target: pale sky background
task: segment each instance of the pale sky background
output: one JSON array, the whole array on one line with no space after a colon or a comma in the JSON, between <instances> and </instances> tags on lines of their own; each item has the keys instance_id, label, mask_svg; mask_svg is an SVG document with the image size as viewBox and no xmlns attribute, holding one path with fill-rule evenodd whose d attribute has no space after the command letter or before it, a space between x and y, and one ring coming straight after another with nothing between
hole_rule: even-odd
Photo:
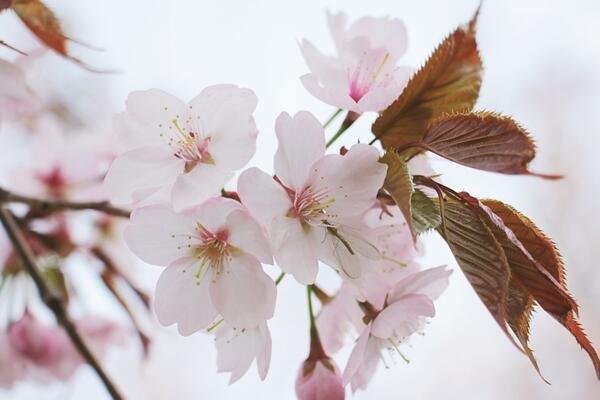
<instances>
[{"instance_id":1,"label":"pale sky background","mask_svg":"<svg viewBox=\"0 0 600 400\"><path fill-rule=\"evenodd\" d=\"M310 110L323 120L334 110L306 93L297 77L307 72L296 42L306 36L320 48L333 47L325 25L324 10L346 11L352 18L389 15L403 19L408 27L410 45L403 63L418 67L452 28L468 20L478 3L474 0L448 1L369 0L309 1L159 1L153 0L59 1L47 1L63 21L65 30L71 36L108 49L101 54L73 46L74 53L94 66L123 71L114 75L92 75L50 53L38 61L32 80L71 104L77 116L88 123L109 128L112 114L123 109L128 92L157 86L187 100L212 83L233 83L254 89L260 101L255 115L260 132L257 153L251 164L270 171L276 144L272 123L281 111ZM480 197L493 197L508 202L527 214L557 242L565 258L570 288L581 305L581 320L593 342L600 346L600 220L597 208L600 191L599 158L595 153L600 144L597 116L600 105L600 3L594 0L552 1L487 0L482 8L477 35L485 67L483 86L477 108L498 111L516 117L537 140L539 155L533 166L536 171L565 174L566 179L559 182L478 172L436 159L433 164L448 185ZM399 362L390 369L380 368L366 391L355 394L356 399L595 399L600 398L600 387L588 357L560 325L539 311L532 325L532 345L545 376L553 385L545 385L525 358L508 342L464 278L443 242L433 234L425 238L425 266L448 264L455 269L449 288L436 304L437 312L424 337L416 337L406 352L412 363ZM228 387L228 376L216 373L216 355L211 337L199 334L184 338L167 329L156 335L154 352L145 367L139 368L139 351L135 344L110 356L106 366L129 399L293 399L297 369L307 353L307 324L304 288L287 278L280 286L276 315L270 324L274 343L270 375L261 383L253 366L244 379ZM13 392L0 392L0 399L108 399L103 388L89 369L81 369L72 383L41 387L25 383ZM13 14L0 15L0 37L25 50L34 50L37 45ZM340 143L350 144L368 137L372 115L361 118ZM142 266L150 286L159 269ZM111 305L91 303L100 312L111 312ZM343 366L349 352L344 352L337 361ZM327 287L331 277L324 274L321 278Z\"/></svg>"}]
</instances>

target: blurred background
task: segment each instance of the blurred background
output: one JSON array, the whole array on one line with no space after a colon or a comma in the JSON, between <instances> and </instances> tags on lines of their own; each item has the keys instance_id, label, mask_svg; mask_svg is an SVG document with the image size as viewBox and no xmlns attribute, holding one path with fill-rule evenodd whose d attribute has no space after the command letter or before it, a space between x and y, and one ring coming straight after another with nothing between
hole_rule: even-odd
<instances>
[{"instance_id":1,"label":"blurred background","mask_svg":"<svg viewBox=\"0 0 600 400\"><path fill-rule=\"evenodd\" d=\"M75 119L110 133L111 115L124 109L124 101L129 91L158 87L185 99L193 98L206 85L229 82L254 89L260 100L255 116L260 133L252 164L271 171L276 142L273 130L274 119L282 111L310 110L324 121L334 110L307 94L297 77L307 72L296 42L304 36L323 49L333 48L325 22L325 10L348 12L351 20L367 15L403 18L409 33L409 50L402 63L419 67L438 43L459 24L468 20L479 3L475 0L369 1L352 0L285 2L272 0L234 1L83 0L75 2L48 0L69 35L107 50L102 53L72 45L72 53L95 67L120 70L117 74L92 74L51 53L40 56L29 69L31 85L42 95L46 93L65 102ZM600 192L600 159L596 153L600 146L600 130L597 122L600 106L600 3L595 0L553 1L487 0L483 6L478 26L478 40L485 68L482 91L477 108L498 111L512 116L530 131L538 144L538 156L532 167L535 171L565 174L564 181L547 181L526 177L509 177L467 169L436 158L432 163L447 185L483 197L493 197L508 202L530 217L557 242L566 262L570 288L581 306L580 319L593 343L600 346L600 219L597 214ZM588 358L565 329L542 312L535 313L530 340L544 375L553 385L544 384L523 354L518 353L494 322L461 273L444 243L433 234L425 237L424 266L448 264L455 269L449 288L437 303L437 314L422 337L415 338L405 352L412 362L379 369L366 391L355 394L356 399L438 398L459 399L600 399L600 387ZM201 334L183 338L172 329L162 329L153 334L153 349L144 363L137 342L111 353L104 364L129 399L293 399L297 369L307 353L308 341L304 288L287 278L280 286L275 318L269 323L274 341L271 369L265 383L258 379L254 368L236 384L228 386L228 376L216 373L216 354L211 337ZM70 383L41 386L25 383L10 392L0 390L0 399L104 399L108 397L90 369L82 368ZM27 52L40 46L12 13L0 14L0 37ZM340 144L368 141L373 115L365 115L346 134ZM160 269L151 266L140 266L150 289ZM113 313L114 307L99 300L91 305L100 313ZM15 54L0 49L0 57L14 60ZM0 143L5 140L10 124L2 125ZM11 157L1 150L2 166ZM339 365L344 365L348 352L340 354ZM327 286L328 275L321 276Z\"/></svg>"}]
</instances>

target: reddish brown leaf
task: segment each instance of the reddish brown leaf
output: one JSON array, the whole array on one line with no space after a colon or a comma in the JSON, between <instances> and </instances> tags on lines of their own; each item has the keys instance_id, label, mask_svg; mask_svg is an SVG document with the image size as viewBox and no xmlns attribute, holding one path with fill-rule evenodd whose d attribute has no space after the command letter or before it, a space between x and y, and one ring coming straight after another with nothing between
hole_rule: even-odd
<instances>
[{"instance_id":1,"label":"reddish brown leaf","mask_svg":"<svg viewBox=\"0 0 600 400\"><path fill-rule=\"evenodd\" d=\"M509 334L506 324L506 302L511 272L504 251L488 227L481 220L477 212L471 206L452 196L447 196L440 206L443 210L443 223L437 229L447 242L460 267L479 297L502 329L514 344L513 337Z\"/></svg>"},{"instance_id":2,"label":"reddish brown leaf","mask_svg":"<svg viewBox=\"0 0 600 400\"><path fill-rule=\"evenodd\" d=\"M424 65L411 79L398 99L383 111L372 127L373 134L378 137L386 148L396 148L408 143L419 141L431 120L447 113L458 112L469 112L473 107L477 99L481 83L482 63L478 52L475 34L475 28L479 10L477 11L467 26L458 28L437 47Z\"/></svg>"},{"instance_id":3,"label":"reddish brown leaf","mask_svg":"<svg viewBox=\"0 0 600 400\"><path fill-rule=\"evenodd\" d=\"M539 366L532 350L529 346L529 334L530 322L533 312L535 302L533 298L521 284L513 276L510 281L506 305L506 316L508 325L514 333L523 348L525 353L540 376L546 383L550 383L542 376Z\"/></svg>"},{"instance_id":4,"label":"reddish brown leaf","mask_svg":"<svg viewBox=\"0 0 600 400\"><path fill-rule=\"evenodd\" d=\"M44 3L39 0L14 0L11 7L30 30L47 46L62 55L68 57L66 46L66 39L62 30L60 23L53 13Z\"/></svg>"},{"instance_id":5,"label":"reddish brown leaf","mask_svg":"<svg viewBox=\"0 0 600 400\"><path fill-rule=\"evenodd\" d=\"M528 170L528 164L535 156L535 146L527 131L509 117L487 112L472 113L445 115L431 122L421 140L407 145L419 147L433 152L445 158L466 166L483 170L508 174L529 174L555 180L561 176L536 174Z\"/></svg>"},{"instance_id":6,"label":"reddish brown leaf","mask_svg":"<svg viewBox=\"0 0 600 400\"><path fill-rule=\"evenodd\" d=\"M459 196L480 213L485 222L492 231L494 235L503 248L513 275L533 296L543 309L554 316L564 316L572 310L577 310L577 304L569 293L549 272L543 265L530 254L512 230L508 228L500 217L493 212L491 208L465 192L461 192Z\"/></svg>"},{"instance_id":7,"label":"reddish brown leaf","mask_svg":"<svg viewBox=\"0 0 600 400\"><path fill-rule=\"evenodd\" d=\"M568 303L571 307L567 307L559 296L550 299L552 290L540 293L536 282L524 282L525 277L520 277L520 281L527 287L527 283L532 287L528 289L539 304L560 323L567 328L590 357L594 365L598 377L600 380L600 360L593 346L576 320L577 305L569 293L566 284L564 266L560 255L553 242L536 226L530 220L508 205L495 200L482 201L488 209L500 218L509 230L513 232L516 238L529 253L553 278L570 299ZM517 268L509 255L508 259L513 269ZM532 289L538 291L538 295Z\"/></svg>"}]
</instances>

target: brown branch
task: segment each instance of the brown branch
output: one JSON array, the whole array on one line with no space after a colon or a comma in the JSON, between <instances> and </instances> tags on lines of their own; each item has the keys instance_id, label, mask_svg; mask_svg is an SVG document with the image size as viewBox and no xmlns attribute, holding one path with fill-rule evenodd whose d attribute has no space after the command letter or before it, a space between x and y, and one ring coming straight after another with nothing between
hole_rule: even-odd
<instances>
[{"instance_id":1,"label":"brown branch","mask_svg":"<svg viewBox=\"0 0 600 400\"><path fill-rule=\"evenodd\" d=\"M17 194L0 188L0 203L21 203L29 205L31 208L41 212L49 213L68 210L93 210L117 217L129 218L130 211L115 207L106 201L92 202L75 202L63 200L53 200L41 199Z\"/></svg>"},{"instance_id":2,"label":"brown branch","mask_svg":"<svg viewBox=\"0 0 600 400\"><path fill-rule=\"evenodd\" d=\"M91 366L102 381L107 390L113 399L118 400L124 399L108 376L104 371L78 332L74 324L69 317L65 307L61 299L48 285L44 279L35 263L35 258L33 253L26 241L12 214L4 207L0 205L0 219L10 240L21 259L26 270L32 278L38 290L40 296L42 300L55 316L57 321L65 330L74 346L85 361Z\"/></svg>"}]
</instances>

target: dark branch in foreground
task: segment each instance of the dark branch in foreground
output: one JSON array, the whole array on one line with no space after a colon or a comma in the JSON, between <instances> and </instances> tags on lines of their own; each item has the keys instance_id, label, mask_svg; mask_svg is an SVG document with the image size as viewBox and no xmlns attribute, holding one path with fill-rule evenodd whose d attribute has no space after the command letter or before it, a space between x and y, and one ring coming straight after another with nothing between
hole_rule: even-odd
<instances>
[{"instance_id":1,"label":"dark branch in foreground","mask_svg":"<svg viewBox=\"0 0 600 400\"><path fill-rule=\"evenodd\" d=\"M12 214L4 206L0 206L0 219L6 231L8 236L21 260L24 267L33 280L38 290L40 296L42 300L55 316L58 323L63 327L74 346L85 361L91 366L102 381L107 390L113 399L118 400L124 399L121 395L83 340L67 313L66 309L60 297L52 291L44 279L35 263L35 258L33 253L26 241Z\"/></svg>"},{"instance_id":2,"label":"dark branch in foreground","mask_svg":"<svg viewBox=\"0 0 600 400\"><path fill-rule=\"evenodd\" d=\"M49 213L68 210L93 210L117 217L129 218L130 211L118 208L113 206L107 201L91 202L75 202L63 200L53 200L41 199L17 194L0 188L0 203L19 203L26 204L37 211Z\"/></svg>"}]
</instances>

